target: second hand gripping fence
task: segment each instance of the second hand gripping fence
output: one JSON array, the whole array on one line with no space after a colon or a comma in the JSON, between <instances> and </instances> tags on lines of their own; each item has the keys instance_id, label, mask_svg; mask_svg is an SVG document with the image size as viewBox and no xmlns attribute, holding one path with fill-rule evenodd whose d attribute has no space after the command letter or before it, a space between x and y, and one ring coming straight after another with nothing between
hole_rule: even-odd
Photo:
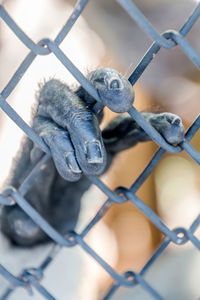
<instances>
[{"instance_id":1,"label":"second hand gripping fence","mask_svg":"<svg viewBox=\"0 0 200 300\"><path fill-rule=\"evenodd\" d=\"M87 92L97 100L96 109L101 105L97 92L92 85L62 51L59 46L71 29L88 3L88 0L81 0L77 2L71 15L54 40L44 39L36 43L29 38L7 13L2 5L0 7L0 17L30 51L5 87L0 94L0 107L27 135L30 139L42 149L45 153L41 160L34 168L21 185L17 191L13 186L4 193L0 195L0 204L5 205L13 205L17 203L30 217L34 222L38 224L47 235L56 243L49 254L39 267L35 267L23 270L18 277L15 276L2 265L0 263L0 274L10 282L10 286L6 289L0 297L0 300L8 299L17 287L24 287L32 295L34 288L46 299L53 300L57 299L49 293L46 288L42 286L41 281L44 276L45 270L52 261L59 250L63 247L72 247L78 244L79 246L99 263L113 279L114 283L102 300L111 299L114 294L120 286L124 286L133 288L138 284L154 299L160 300L164 299L144 278L144 276L154 263L163 253L170 243L174 243L177 245L182 245L190 241L200 251L200 242L194 234L200 224L200 215L198 215L189 228L177 228L170 230L154 211L153 211L140 199L135 194L140 187L152 172L166 151L174 154L184 150L196 163L200 164L200 154L191 146L190 141L193 138L200 126L200 116L195 120L186 133L184 141L177 146L173 146L167 143L163 138L151 125L147 123L139 112L133 106L128 112L131 116L160 147L144 170L130 188L120 187L112 192L98 177L89 177L92 183L94 184L106 194L108 198L89 224L85 227L81 234L74 232L65 237L58 233L25 199L25 195L34 182L35 177L40 173L43 165L50 157L50 152L48 148L42 140L24 121L6 101L6 100L15 88L20 80L34 60L39 55L46 55L53 53L57 58L79 82ZM94 251L84 240L87 234L109 209L113 202L123 205L128 199L164 234L165 238L152 256L139 273L130 270L120 275ZM200 56L194 49L190 43L186 41L185 37L194 25L200 16L200 3L195 9L178 32L173 30L169 30L160 35L131 0L116 0L144 32L150 36L153 41L152 45L146 53L130 76L129 80L133 86L162 47L169 50L178 45L188 58L198 67L200 67Z\"/></svg>"}]
</instances>

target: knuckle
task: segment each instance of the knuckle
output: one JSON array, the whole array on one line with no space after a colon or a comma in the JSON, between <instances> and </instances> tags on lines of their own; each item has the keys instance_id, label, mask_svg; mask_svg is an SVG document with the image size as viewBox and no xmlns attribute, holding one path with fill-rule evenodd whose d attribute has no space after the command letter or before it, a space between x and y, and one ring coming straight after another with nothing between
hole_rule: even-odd
<instances>
[{"instance_id":1,"label":"knuckle","mask_svg":"<svg viewBox=\"0 0 200 300\"><path fill-rule=\"evenodd\" d=\"M93 120L93 116L92 112L88 110L88 111L83 110L80 110L76 111L72 111L71 114L70 119L71 123L75 126L79 126L80 122L83 121L88 122L86 121L91 121Z\"/></svg>"}]
</instances>

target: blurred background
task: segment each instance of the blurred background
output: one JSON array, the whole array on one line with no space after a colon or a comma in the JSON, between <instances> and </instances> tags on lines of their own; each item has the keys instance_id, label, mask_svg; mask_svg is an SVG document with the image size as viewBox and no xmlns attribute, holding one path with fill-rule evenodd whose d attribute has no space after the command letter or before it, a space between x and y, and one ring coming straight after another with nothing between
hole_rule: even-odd
<instances>
[{"instance_id":1,"label":"blurred background","mask_svg":"<svg viewBox=\"0 0 200 300\"><path fill-rule=\"evenodd\" d=\"M63 42L60 47L73 63L85 74L99 67L109 66L118 70L128 78L152 43L150 39L124 11L115 0L94 0L89 2L85 10ZM161 49L134 87L136 96L135 105L138 110L167 111L177 114L182 118L186 129L190 126L199 113L200 76L197 69L178 47L171 50ZM163 239L159 231L148 221L146 217L131 204L127 203L123 205L113 205L106 215L92 230L86 239L90 246L99 254L115 269L121 273L129 269L139 272ZM200 170L187 154L181 153L177 155L165 155L153 173L136 194L154 210L171 229L182 226L188 228L200 211ZM100 299L112 282L107 273L82 251L77 247L70 249L62 249L45 273L44 286L59 300L85 299L92 300ZM200 292L199 278L200 274L200 255L190 243L182 247L170 245L144 278L166 299L198 299ZM72 11L75 1L31 0L4 0L3 5L19 26L36 42L45 37L53 39L66 21ZM52 54L47 56L38 56L7 100L26 122L30 124L31 108L40 81L52 77L59 78L70 85L77 86L77 82ZM118 155L110 170L101 179L112 188L119 186L130 186L144 169L158 147L155 143L148 141ZM138 0L134 2L160 33L169 29L179 30L197 4L194 0ZM29 51L15 36L2 20L0 26L0 85L3 89ZM33 267L40 263L51 248L51 244L43 245L29 249L14 248L4 237L0 236L1 263L16 275L25 267ZM0 111L0 167L0 184L3 185L22 137L22 132L4 113ZM79 232L95 214L106 198L97 188L93 187L83 196L81 213L77 231ZM122 288L113 296L113 300L128 299L152 299L139 286L133 289ZM199 30L200 21L197 22L186 38L199 54L200 53ZM30 298L25 290L18 289L10 299L44 299L36 293L34 297ZM102 127L116 115L106 109ZM200 152L199 133L192 140L193 146ZM8 283L1 277L0 282L0 294Z\"/></svg>"}]
</instances>

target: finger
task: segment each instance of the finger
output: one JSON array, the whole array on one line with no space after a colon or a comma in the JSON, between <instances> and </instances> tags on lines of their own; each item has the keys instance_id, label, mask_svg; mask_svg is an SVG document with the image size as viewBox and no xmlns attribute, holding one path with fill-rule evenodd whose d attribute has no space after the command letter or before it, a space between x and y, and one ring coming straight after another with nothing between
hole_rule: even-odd
<instances>
[{"instance_id":1,"label":"finger","mask_svg":"<svg viewBox=\"0 0 200 300\"><path fill-rule=\"evenodd\" d=\"M106 164L106 154L98 122L96 117L88 108L82 99L81 99L76 95L64 84L57 80L51 80L44 85L44 86L41 90L39 97L39 107L38 112L40 116L49 117L57 124L68 131L74 148L77 161L84 173L88 175L98 175L102 173ZM54 152L59 151L54 148Z\"/></svg>"},{"instance_id":2,"label":"finger","mask_svg":"<svg viewBox=\"0 0 200 300\"><path fill-rule=\"evenodd\" d=\"M76 181L80 179L82 172L79 166L75 156L75 152L69 137L68 133L61 130L60 131L53 135L47 135L43 134L43 138L49 147L51 151L52 157L54 161L56 167L60 175L65 179L69 181Z\"/></svg>"},{"instance_id":3,"label":"finger","mask_svg":"<svg viewBox=\"0 0 200 300\"><path fill-rule=\"evenodd\" d=\"M134 91L132 86L128 80L115 70L110 68L103 68L94 71L90 73L88 77L91 82L97 90L101 100L103 104L109 108L113 111L119 113L128 111L131 107L133 103L134 99Z\"/></svg>"},{"instance_id":4,"label":"finger","mask_svg":"<svg viewBox=\"0 0 200 300\"><path fill-rule=\"evenodd\" d=\"M80 166L84 173L88 175L101 175L106 165L106 153L98 123L96 116L90 112L91 113L85 112L81 113L81 116L77 117L77 115L72 119L68 126L68 130L70 134L70 137L74 146L77 159Z\"/></svg>"},{"instance_id":5,"label":"finger","mask_svg":"<svg viewBox=\"0 0 200 300\"><path fill-rule=\"evenodd\" d=\"M111 153L116 153L120 151L125 150L135 145L139 142L149 141L151 139L146 133L130 116L126 115L121 115L110 122L107 126L103 131L102 134L105 146L107 151ZM173 144L177 144L184 140L184 128L180 117L176 115L167 112L167 113L156 114L152 113L142 113L142 115L145 119L148 122L165 138L168 143Z\"/></svg>"},{"instance_id":6,"label":"finger","mask_svg":"<svg viewBox=\"0 0 200 300\"><path fill-rule=\"evenodd\" d=\"M88 76L89 81L92 83L97 90L101 103L99 102L95 106L96 100L89 95L84 89L83 87L79 87L76 93L80 98L84 99L84 102L92 108L90 109L96 108L95 111L102 111L102 106L106 106L115 112L124 112L128 111L131 107L133 103L134 99L134 91L132 86L128 80L115 70L110 68L103 68L91 72Z\"/></svg>"},{"instance_id":7,"label":"finger","mask_svg":"<svg viewBox=\"0 0 200 300\"><path fill-rule=\"evenodd\" d=\"M165 139L168 143L173 144L178 144L183 141L185 133L181 118L178 116L174 114L167 112L163 112L165 113L157 114L149 113L148 119L150 123Z\"/></svg>"},{"instance_id":8,"label":"finger","mask_svg":"<svg viewBox=\"0 0 200 300\"><path fill-rule=\"evenodd\" d=\"M80 179L82 173L75 156L75 151L71 142L68 132L59 126L51 120L43 117L35 117L33 124L33 129L37 132L47 145L50 149L56 168L60 175L65 179L69 181L76 181ZM31 160L37 159L40 154L40 152L35 146L31 152Z\"/></svg>"}]
</instances>

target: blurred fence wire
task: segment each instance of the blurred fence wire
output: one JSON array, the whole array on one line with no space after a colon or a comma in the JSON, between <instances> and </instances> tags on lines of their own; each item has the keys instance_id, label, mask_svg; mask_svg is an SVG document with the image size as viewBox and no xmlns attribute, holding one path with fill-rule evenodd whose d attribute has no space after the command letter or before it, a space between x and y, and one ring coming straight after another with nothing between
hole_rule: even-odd
<instances>
[{"instance_id":1,"label":"blurred fence wire","mask_svg":"<svg viewBox=\"0 0 200 300\"><path fill-rule=\"evenodd\" d=\"M0 300L8 299L17 287L24 287L32 295L34 288L46 299L56 299L42 286L41 281L45 275L45 270L52 261L57 253L63 246L68 247L72 247L78 244L87 253L100 264L113 279L114 283L103 299L110 299L120 286L124 286L133 288L138 284L155 299L164 299L144 278L144 276L158 258L159 258L171 242L177 245L182 245L190 241L200 251L200 242L194 234L200 223L200 215L198 215L189 228L177 228L170 230L154 211L153 211L140 199L135 194L157 165L166 151L172 153L177 153L184 150L196 163L200 164L200 154L191 146L190 141L193 138L200 126L200 116L195 120L188 130L182 143L176 146L169 145L157 131L146 122L138 111L133 106L128 112L132 117L160 147L142 173L132 185L129 189L124 187L118 187L115 191L111 191L98 177L88 177L92 182L107 195L108 199L90 222L84 229L81 234L73 232L64 237L61 235L49 224L38 213L25 199L25 194L33 183L33 179L41 172L42 165L50 158L50 152L48 148L41 139L24 121L6 101L8 97L13 91L32 63L38 55L48 55L52 52L57 58L79 82L84 88L90 94L97 100L97 107L100 100L95 89L59 47L77 20L88 3L88 0L81 0L77 2L71 15L56 37L54 41L47 38L43 39L36 43L28 36L24 32L7 13L2 5L0 7L0 17L30 51L2 91L0 95L0 107L28 136L31 140L39 146L45 153L42 159L34 168L24 181L18 190L12 187L0 196L0 204L5 205L13 205L17 203L30 217L34 222L38 224L47 235L56 243L49 254L39 267L35 267L23 270L18 277L15 276L2 265L0 265L0 274L6 278L11 284L0 297ZM131 201L133 205L143 212L147 217L165 236L164 240L140 272L137 273L131 270L120 275L94 251L84 240L85 236L110 208L112 202L118 203L122 205L128 200ZM132 85L134 85L162 47L169 50L177 45L193 63L200 68L200 56L185 38L188 33L200 16L200 3L194 10L179 31L169 30L160 35L131 0L116 0L122 7L145 33L149 35L154 42L141 60L129 78Z\"/></svg>"}]
</instances>

